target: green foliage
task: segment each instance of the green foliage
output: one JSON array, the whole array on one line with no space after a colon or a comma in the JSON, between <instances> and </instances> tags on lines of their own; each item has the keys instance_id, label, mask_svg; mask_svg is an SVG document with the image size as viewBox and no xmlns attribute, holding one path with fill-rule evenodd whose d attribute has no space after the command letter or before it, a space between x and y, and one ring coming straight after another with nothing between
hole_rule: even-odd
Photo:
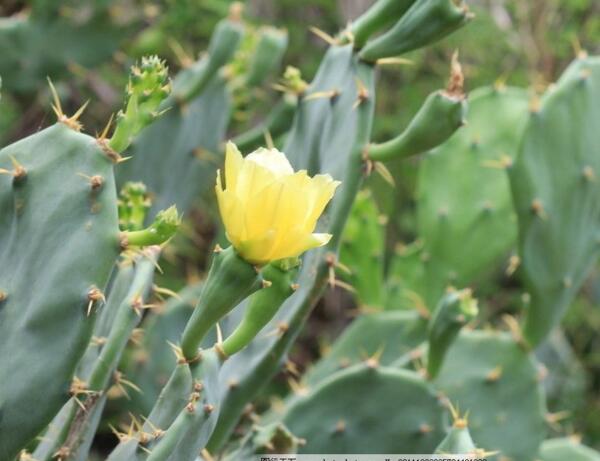
<instances>
[{"instance_id":1,"label":"green foliage","mask_svg":"<svg viewBox=\"0 0 600 461\"><path fill-rule=\"evenodd\" d=\"M597 101L600 96L600 59L580 57L567 69L555 87L548 91L538 107L531 113L516 162L511 171L511 183L515 206L519 220L519 252L523 262L522 269L526 285L531 297L525 328L525 336L532 345L538 345L562 317L599 255L598 234L600 219L600 210L596 200L600 191L596 177L600 168L600 147L596 140L600 117Z\"/></svg>"}]
</instances>

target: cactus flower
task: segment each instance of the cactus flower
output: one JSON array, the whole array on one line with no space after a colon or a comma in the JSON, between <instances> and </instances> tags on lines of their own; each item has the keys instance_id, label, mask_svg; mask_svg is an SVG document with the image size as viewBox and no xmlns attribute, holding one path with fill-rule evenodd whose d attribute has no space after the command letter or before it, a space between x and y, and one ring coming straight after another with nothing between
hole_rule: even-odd
<instances>
[{"instance_id":1,"label":"cactus flower","mask_svg":"<svg viewBox=\"0 0 600 461\"><path fill-rule=\"evenodd\" d=\"M224 223L227 237L240 256L251 263L261 265L275 260L297 257L307 250L324 245L330 240L331 234L313 233L318 219L340 183L327 174L320 174L310 178L305 169L295 172L284 154L275 149L260 148L244 158L234 144L229 142L226 147L225 170L225 189L222 185L220 172L217 173L216 190L220 212Z\"/></svg>"}]
</instances>

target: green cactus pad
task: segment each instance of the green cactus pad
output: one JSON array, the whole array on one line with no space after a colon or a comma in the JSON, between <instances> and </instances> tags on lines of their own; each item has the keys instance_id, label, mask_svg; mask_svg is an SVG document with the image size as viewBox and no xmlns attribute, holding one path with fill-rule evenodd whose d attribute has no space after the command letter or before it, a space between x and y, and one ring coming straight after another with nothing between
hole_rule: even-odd
<instances>
[{"instance_id":1,"label":"green cactus pad","mask_svg":"<svg viewBox=\"0 0 600 461\"><path fill-rule=\"evenodd\" d=\"M420 294L429 309L433 309L447 285L467 286L506 255L516 239L516 223L505 169L516 155L521 132L526 120L528 99L525 91L511 88L483 88L473 92L469 97L469 123L446 142L425 156L420 168L417 194L418 212L418 235L424 241L421 257L425 279L414 290Z\"/></svg>"},{"instance_id":2,"label":"green cactus pad","mask_svg":"<svg viewBox=\"0 0 600 461\"><path fill-rule=\"evenodd\" d=\"M165 347L168 343L177 344L199 298L202 288L202 283L189 286L175 297L168 300L164 307L146 318L143 325L145 332L141 344L131 349L126 357L124 368L125 374L143 389L143 393L136 393L131 395L131 401L127 402L123 400L118 401L119 405L129 404L134 414L148 414L151 410L158 397L163 386L167 383L175 366L174 353L169 347ZM214 345L215 337L210 337L210 343Z\"/></svg>"},{"instance_id":3,"label":"green cactus pad","mask_svg":"<svg viewBox=\"0 0 600 461\"><path fill-rule=\"evenodd\" d=\"M220 392L218 374L223 360L214 348L204 352L201 363L191 365L195 387L200 383L201 387L199 400L195 404L195 408L192 413L187 406L178 417L185 422L179 436L179 441L170 453L169 457L164 459L171 461L195 461L198 454L206 445L216 425L220 409L218 405ZM170 431L177 427L177 418L163 437L168 439ZM149 461L162 459L160 457L148 456Z\"/></svg>"},{"instance_id":4,"label":"green cactus pad","mask_svg":"<svg viewBox=\"0 0 600 461\"><path fill-rule=\"evenodd\" d=\"M363 190L357 196L343 234L340 250L340 261L343 265L337 270L338 275L351 285L355 291L355 295L359 304L370 307L383 307L385 302L384 273L384 264L383 257L385 238L385 230L381 223L386 219L380 215L373 197L368 190Z\"/></svg>"},{"instance_id":5,"label":"green cactus pad","mask_svg":"<svg viewBox=\"0 0 600 461\"><path fill-rule=\"evenodd\" d=\"M435 454L473 454L477 448L470 434L468 427L458 426L454 425L449 430L446 436L435 450Z\"/></svg>"},{"instance_id":6,"label":"green cactus pad","mask_svg":"<svg viewBox=\"0 0 600 461\"><path fill-rule=\"evenodd\" d=\"M426 46L439 40L463 26L472 18L465 3L461 1L449 0L417 0L390 30L367 43L360 53L361 58L367 61L375 61L380 58L395 56Z\"/></svg>"},{"instance_id":7,"label":"green cactus pad","mask_svg":"<svg viewBox=\"0 0 600 461\"><path fill-rule=\"evenodd\" d=\"M600 461L600 452L594 450L581 444L576 440L568 438L558 438L546 440L542 443L538 457L542 461Z\"/></svg>"},{"instance_id":8,"label":"green cactus pad","mask_svg":"<svg viewBox=\"0 0 600 461\"><path fill-rule=\"evenodd\" d=\"M51 461L55 454L60 448L68 450L73 460L84 461L88 459L89 450L98 427L106 402L107 392L126 344L141 318L142 312L141 308L133 309L134 303L143 303L148 297L153 279L156 261L161 249L157 247L151 247L132 259L121 261L117 272L111 282L106 304L100 311L94 327L93 339L89 345L77 368L75 375L87 384L88 389L95 392L88 397L82 396L78 397L85 407L86 412L71 399L63 407L53 420L33 454L34 459L41 461Z\"/></svg>"},{"instance_id":9,"label":"green cactus pad","mask_svg":"<svg viewBox=\"0 0 600 461\"><path fill-rule=\"evenodd\" d=\"M445 410L432 388L415 373L410 371L379 367L372 368L364 365L358 365L337 373L322 382L306 396L300 398L291 405L283 420L293 434L306 440L306 444L298 450L302 453L432 453L444 435Z\"/></svg>"},{"instance_id":10,"label":"green cactus pad","mask_svg":"<svg viewBox=\"0 0 600 461\"><path fill-rule=\"evenodd\" d=\"M600 254L600 208L597 203L600 192L600 144L597 139L600 128L600 57L580 58L573 62L554 87L550 88L542 100L539 109L531 113L523 138L519 154L510 175L515 206L519 220L519 245L523 276L531 298L524 330L525 337L533 345L538 345L560 320Z\"/></svg>"},{"instance_id":11,"label":"green cactus pad","mask_svg":"<svg viewBox=\"0 0 600 461\"><path fill-rule=\"evenodd\" d=\"M452 404L463 412L469 412L469 428L473 437L481 447L491 451L499 451L500 455L516 461L530 461L534 459L540 444L545 436L545 407L539 374L533 359L508 334L478 331L463 332L449 350L439 374L433 385L446 395Z\"/></svg>"},{"instance_id":12,"label":"green cactus pad","mask_svg":"<svg viewBox=\"0 0 600 461\"><path fill-rule=\"evenodd\" d=\"M271 72L275 69L279 67L288 43L288 38L286 30L281 30L271 27L263 27L258 30L259 37L253 55L249 64L249 68L245 79L247 86L257 86L263 83Z\"/></svg>"},{"instance_id":13,"label":"green cactus pad","mask_svg":"<svg viewBox=\"0 0 600 461\"><path fill-rule=\"evenodd\" d=\"M0 307L0 375L8 377L0 382L0 459L9 459L38 434L68 399L71 380L76 365L89 341L97 309L102 306L101 295L119 251L117 201L113 175L113 164L94 139L73 130L62 124L57 124L0 151L0 167L18 172L0 176L0 226L4 230L0 237L1 256L0 289L4 294ZM102 178L100 184L91 180L92 176Z\"/></svg>"},{"instance_id":14,"label":"green cactus pad","mask_svg":"<svg viewBox=\"0 0 600 461\"><path fill-rule=\"evenodd\" d=\"M362 315L349 326L336 341L329 352L311 369L307 373L304 380L310 386L315 385L340 369L365 361L370 357L383 365L390 365L401 357L411 352L427 338L427 320L422 318L415 311L390 311L366 315Z\"/></svg>"}]
</instances>

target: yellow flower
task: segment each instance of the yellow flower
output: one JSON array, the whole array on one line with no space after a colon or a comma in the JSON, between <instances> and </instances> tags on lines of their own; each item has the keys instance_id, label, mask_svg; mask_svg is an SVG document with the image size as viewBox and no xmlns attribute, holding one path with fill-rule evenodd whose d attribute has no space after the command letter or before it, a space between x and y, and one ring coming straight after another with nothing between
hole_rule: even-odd
<instances>
[{"instance_id":1,"label":"yellow flower","mask_svg":"<svg viewBox=\"0 0 600 461\"><path fill-rule=\"evenodd\" d=\"M296 257L310 249L324 245L330 240L331 234L313 233L318 219L340 183L333 180L330 175L316 175L310 179L305 170L295 172L284 154L275 149L260 148L244 158L234 144L229 142L226 147L225 170L225 188L222 187L220 171L217 175L216 190L220 212L223 219L227 237L241 257L254 264L263 264L276 260Z\"/></svg>"}]
</instances>

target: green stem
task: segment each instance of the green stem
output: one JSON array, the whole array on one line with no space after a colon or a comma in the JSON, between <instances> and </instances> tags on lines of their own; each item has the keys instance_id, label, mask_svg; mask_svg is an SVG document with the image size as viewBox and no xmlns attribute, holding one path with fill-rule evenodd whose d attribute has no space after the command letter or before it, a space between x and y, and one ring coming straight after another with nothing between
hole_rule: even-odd
<instances>
[{"instance_id":1,"label":"green stem","mask_svg":"<svg viewBox=\"0 0 600 461\"><path fill-rule=\"evenodd\" d=\"M159 245L165 242L173 236L180 225L180 221L176 207L173 206L165 210L160 211L156 216L154 222L148 228L137 231L126 231L122 233L123 240L126 245L141 246Z\"/></svg>"},{"instance_id":2,"label":"green stem","mask_svg":"<svg viewBox=\"0 0 600 461\"><path fill-rule=\"evenodd\" d=\"M211 328L240 302L260 287L259 282L260 278L255 267L238 256L232 246L216 254L203 289L200 299L183 333L181 344L182 351L186 360L192 361L198 356L198 348L202 340Z\"/></svg>"},{"instance_id":3,"label":"green stem","mask_svg":"<svg viewBox=\"0 0 600 461\"><path fill-rule=\"evenodd\" d=\"M221 347L226 356L231 356L246 347L269 322L275 315L283 303L294 291L292 283L297 273L297 268L286 270L281 269L274 264L270 264L263 269L262 274L264 280L270 282L270 285L254 294L250 299L244 315L244 317L232 334L224 341Z\"/></svg>"},{"instance_id":4,"label":"green stem","mask_svg":"<svg viewBox=\"0 0 600 461\"><path fill-rule=\"evenodd\" d=\"M386 142L379 144L371 144L368 149L368 157L374 161L385 161L413 156L430 150L446 141L455 131L465 123L466 103L463 96L458 94L454 95L444 91L438 91L429 95L406 129L398 136Z\"/></svg>"},{"instance_id":5,"label":"green stem","mask_svg":"<svg viewBox=\"0 0 600 461\"><path fill-rule=\"evenodd\" d=\"M354 37L354 45L357 50L363 47L371 35L395 22L408 10L415 0L379 0L374 4L362 15L353 22L351 26L351 31Z\"/></svg>"},{"instance_id":6,"label":"green stem","mask_svg":"<svg viewBox=\"0 0 600 461\"><path fill-rule=\"evenodd\" d=\"M156 445L152 450L150 455L148 456L147 461L166 461L170 456L177 446L185 433L193 418L193 414L184 409L179 414L175 420Z\"/></svg>"}]
</instances>

